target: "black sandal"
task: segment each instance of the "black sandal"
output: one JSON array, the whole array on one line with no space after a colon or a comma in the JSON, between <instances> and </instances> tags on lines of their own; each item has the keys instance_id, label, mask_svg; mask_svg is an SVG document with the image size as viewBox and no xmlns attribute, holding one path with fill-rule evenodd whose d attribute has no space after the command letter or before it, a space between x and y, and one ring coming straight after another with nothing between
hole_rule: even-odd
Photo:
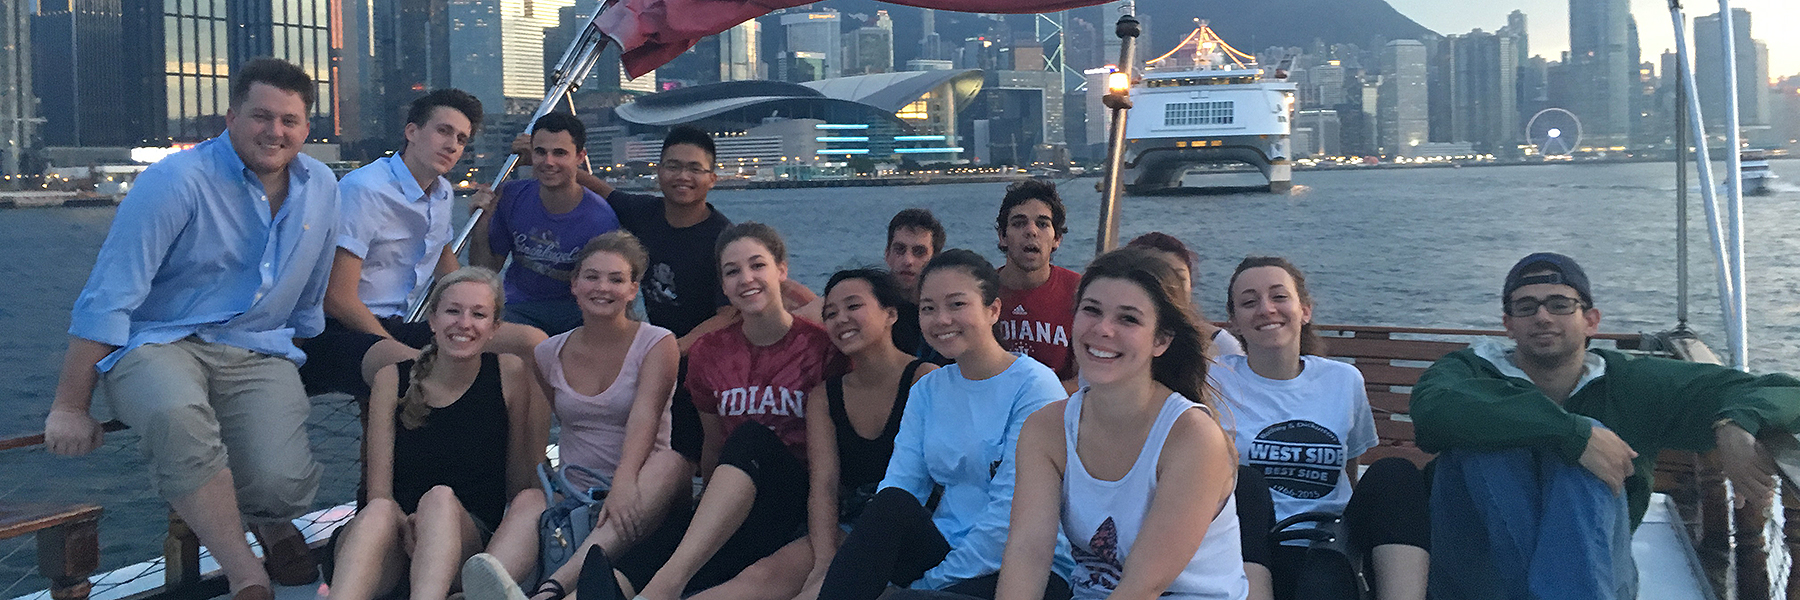
<instances>
[{"instance_id":1,"label":"black sandal","mask_svg":"<svg viewBox=\"0 0 1800 600\"><path fill-rule=\"evenodd\" d=\"M567 594L565 588L560 582L554 579L546 579L528 596L528 600L536 600L541 595L548 591L551 595L546 600L562 600Z\"/></svg>"}]
</instances>

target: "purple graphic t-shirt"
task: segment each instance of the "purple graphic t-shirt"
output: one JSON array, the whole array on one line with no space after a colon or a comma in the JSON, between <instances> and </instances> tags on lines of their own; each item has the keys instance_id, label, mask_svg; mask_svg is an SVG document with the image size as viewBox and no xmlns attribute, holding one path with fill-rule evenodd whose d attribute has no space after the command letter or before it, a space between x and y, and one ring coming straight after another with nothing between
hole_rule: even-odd
<instances>
[{"instance_id":1,"label":"purple graphic t-shirt","mask_svg":"<svg viewBox=\"0 0 1800 600\"><path fill-rule=\"evenodd\" d=\"M575 209L561 214L550 214L540 198L540 183L535 180L520 180L501 187L489 233L489 244L495 256L511 255L512 261L503 275L507 301L535 301L571 298L570 281L575 264L573 258L591 238L620 228L620 222L611 207L591 190L582 189L583 197Z\"/></svg>"}]
</instances>

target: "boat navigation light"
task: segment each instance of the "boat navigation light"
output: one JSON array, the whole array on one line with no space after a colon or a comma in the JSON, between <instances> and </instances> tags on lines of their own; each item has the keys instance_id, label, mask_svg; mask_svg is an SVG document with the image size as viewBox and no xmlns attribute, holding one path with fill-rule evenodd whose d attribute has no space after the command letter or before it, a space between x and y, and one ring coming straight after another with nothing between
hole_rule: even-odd
<instances>
[{"instance_id":1,"label":"boat navigation light","mask_svg":"<svg viewBox=\"0 0 1800 600\"><path fill-rule=\"evenodd\" d=\"M1129 91L1130 81L1129 75L1123 72L1116 71L1108 75L1108 89L1111 93L1118 94L1125 94Z\"/></svg>"}]
</instances>

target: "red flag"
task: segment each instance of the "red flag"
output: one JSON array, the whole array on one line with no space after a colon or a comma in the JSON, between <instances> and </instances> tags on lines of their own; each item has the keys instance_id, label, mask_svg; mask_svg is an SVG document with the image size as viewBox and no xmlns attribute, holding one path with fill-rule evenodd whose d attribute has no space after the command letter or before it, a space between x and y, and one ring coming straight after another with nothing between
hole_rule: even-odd
<instances>
[{"instance_id":1,"label":"red flag","mask_svg":"<svg viewBox=\"0 0 1800 600\"><path fill-rule=\"evenodd\" d=\"M622 61L629 75L635 78L659 67L693 46L697 41L778 9L810 4L818 0L620 0L605 10L596 21L601 31L619 43L623 52ZM946 11L989 13L1048 13L1104 3L1109 0L888 0L892 3Z\"/></svg>"}]
</instances>

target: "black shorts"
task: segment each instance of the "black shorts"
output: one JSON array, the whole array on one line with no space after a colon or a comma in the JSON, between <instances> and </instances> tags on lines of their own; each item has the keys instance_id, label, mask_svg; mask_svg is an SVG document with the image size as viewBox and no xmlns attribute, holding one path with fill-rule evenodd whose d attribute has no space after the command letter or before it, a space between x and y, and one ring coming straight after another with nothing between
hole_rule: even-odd
<instances>
[{"instance_id":1,"label":"black shorts","mask_svg":"<svg viewBox=\"0 0 1800 600\"><path fill-rule=\"evenodd\" d=\"M381 336L349 328L336 319L327 317L322 333L300 345L308 359L298 370L308 395L339 392L365 398L370 394L369 386L362 376L362 361L371 347L381 340ZM415 348L421 348L432 339L432 333L427 322L408 323L400 316L379 319L385 330L397 340Z\"/></svg>"}]
</instances>

